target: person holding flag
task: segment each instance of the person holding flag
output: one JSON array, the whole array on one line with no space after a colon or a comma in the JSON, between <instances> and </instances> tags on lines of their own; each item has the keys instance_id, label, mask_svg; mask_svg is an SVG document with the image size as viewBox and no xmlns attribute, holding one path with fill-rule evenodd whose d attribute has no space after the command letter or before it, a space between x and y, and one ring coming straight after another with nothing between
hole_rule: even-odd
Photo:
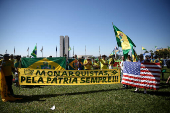
<instances>
[{"instance_id":1,"label":"person holding flag","mask_svg":"<svg viewBox=\"0 0 170 113\"><path fill-rule=\"evenodd\" d=\"M109 69L113 69L113 65L115 62L113 58L112 59L113 55L109 55Z\"/></svg>"}]
</instances>

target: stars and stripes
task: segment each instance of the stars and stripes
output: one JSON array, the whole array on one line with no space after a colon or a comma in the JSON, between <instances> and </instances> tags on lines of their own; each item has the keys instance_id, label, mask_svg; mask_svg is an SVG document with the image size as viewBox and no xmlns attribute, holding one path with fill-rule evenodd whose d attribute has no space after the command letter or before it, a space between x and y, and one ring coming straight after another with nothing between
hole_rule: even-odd
<instances>
[{"instance_id":1,"label":"stars and stripes","mask_svg":"<svg viewBox=\"0 0 170 113\"><path fill-rule=\"evenodd\" d=\"M153 89L155 90L159 89L160 80L161 68L160 63L142 63L142 64L139 62L129 62L125 61L124 64L123 75L122 84L130 85L131 86L141 88L149 89Z\"/></svg>"}]
</instances>

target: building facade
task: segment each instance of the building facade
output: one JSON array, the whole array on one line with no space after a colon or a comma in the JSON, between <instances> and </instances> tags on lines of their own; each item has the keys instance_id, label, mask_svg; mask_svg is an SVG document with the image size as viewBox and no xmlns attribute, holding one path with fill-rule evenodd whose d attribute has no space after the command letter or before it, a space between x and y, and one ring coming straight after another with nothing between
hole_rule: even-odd
<instances>
[{"instance_id":1,"label":"building facade","mask_svg":"<svg viewBox=\"0 0 170 113\"><path fill-rule=\"evenodd\" d=\"M60 57L64 57L64 54L66 54L68 58L70 56L69 53L69 38L66 34L65 38L64 36L60 36Z\"/></svg>"}]
</instances>

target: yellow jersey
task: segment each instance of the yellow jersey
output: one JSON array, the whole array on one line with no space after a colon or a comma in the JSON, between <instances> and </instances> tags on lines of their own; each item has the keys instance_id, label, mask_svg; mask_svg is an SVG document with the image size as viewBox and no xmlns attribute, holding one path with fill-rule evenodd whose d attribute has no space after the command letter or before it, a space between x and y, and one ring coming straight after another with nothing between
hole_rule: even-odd
<instances>
[{"instance_id":1,"label":"yellow jersey","mask_svg":"<svg viewBox=\"0 0 170 113\"><path fill-rule=\"evenodd\" d=\"M2 64L2 69L4 73L5 76L9 76L12 75L12 68L14 68L14 63L13 62L9 60L10 61L3 61Z\"/></svg>"},{"instance_id":2,"label":"yellow jersey","mask_svg":"<svg viewBox=\"0 0 170 113\"><path fill-rule=\"evenodd\" d=\"M84 65L84 69L87 70L91 70L92 62L90 60L90 64ZM85 59L83 64L86 64L87 63L87 59L86 61Z\"/></svg>"},{"instance_id":3,"label":"yellow jersey","mask_svg":"<svg viewBox=\"0 0 170 113\"><path fill-rule=\"evenodd\" d=\"M108 63L108 61L103 59L100 59L101 66L100 69L107 69L107 65L104 65L104 63Z\"/></svg>"},{"instance_id":4,"label":"yellow jersey","mask_svg":"<svg viewBox=\"0 0 170 113\"><path fill-rule=\"evenodd\" d=\"M95 61L93 65L94 65L96 66L92 68L94 69L99 69L100 67L100 66L99 62L95 63Z\"/></svg>"},{"instance_id":5,"label":"yellow jersey","mask_svg":"<svg viewBox=\"0 0 170 113\"><path fill-rule=\"evenodd\" d=\"M113 58L110 58L109 61L109 66L111 62L111 64L113 64L115 63L111 61L113 61Z\"/></svg>"}]
</instances>

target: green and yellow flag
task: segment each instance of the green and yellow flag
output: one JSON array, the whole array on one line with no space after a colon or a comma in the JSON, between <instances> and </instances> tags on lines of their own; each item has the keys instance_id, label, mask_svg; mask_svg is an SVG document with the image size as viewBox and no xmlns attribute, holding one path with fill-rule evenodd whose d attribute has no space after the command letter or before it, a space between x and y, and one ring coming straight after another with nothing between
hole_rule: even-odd
<instances>
[{"instance_id":1,"label":"green and yellow flag","mask_svg":"<svg viewBox=\"0 0 170 113\"><path fill-rule=\"evenodd\" d=\"M143 46L142 49L142 50L146 50Z\"/></svg>"},{"instance_id":2,"label":"green and yellow flag","mask_svg":"<svg viewBox=\"0 0 170 113\"><path fill-rule=\"evenodd\" d=\"M21 68L25 68L40 69L48 69L61 70L65 70L66 66L66 58L64 57L57 57L55 58L21 58Z\"/></svg>"},{"instance_id":3,"label":"green and yellow flag","mask_svg":"<svg viewBox=\"0 0 170 113\"><path fill-rule=\"evenodd\" d=\"M118 47L122 47L124 58L126 59L131 48L132 50L133 46L136 47L132 40L120 30L114 25L113 26L113 27L115 34L117 42Z\"/></svg>"},{"instance_id":4,"label":"green and yellow flag","mask_svg":"<svg viewBox=\"0 0 170 113\"><path fill-rule=\"evenodd\" d=\"M35 58L37 57L37 46L35 46L33 51L32 51L31 55Z\"/></svg>"},{"instance_id":5,"label":"green and yellow flag","mask_svg":"<svg viewBox=\"0 0 170 113\"><path fill-rule=\"evenodd\" d=\"M132 54L133 62L136 62L137 60L137 54L135 50L133 48L132 50Z\"/></svg>"},{"instance_id":6,"label":"green and yellow flag","mask_svg":"<svg viewBox=\"0 0 170 113\"><path fill-rule=\"evenodd\" d=\"M69 47L68 51L72 50L71 49L71 47Z\"/></svg>"}]
</instances>

